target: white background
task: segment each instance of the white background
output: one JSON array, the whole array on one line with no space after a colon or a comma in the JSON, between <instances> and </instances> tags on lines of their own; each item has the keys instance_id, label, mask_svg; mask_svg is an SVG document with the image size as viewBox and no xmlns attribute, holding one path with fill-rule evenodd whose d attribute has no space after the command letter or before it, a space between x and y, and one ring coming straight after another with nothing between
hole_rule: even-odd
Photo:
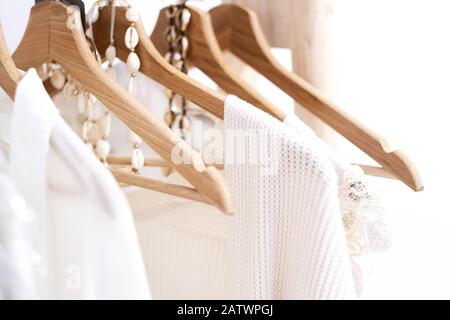
<instances>
[{"instance_id":1,"label":"white background","mask_svg":"<svg viewBox=\"0 0 450 320\"><path fill-rule=\"evenodd\" d=\"M367 277L363 298L450 298L450 169L449 133L450 118L450 0L343 0L331 2L334 25L333 50L329 55L334 69L332 97L341 106L406 152L415 161L423 176L426 191L415 194L400 183L377 179L373 181L385 197L393 229L394 245L387 253L372 260L373 274ZM19 41L28 19L29 9L33 2L29 0L11 1L1 0L0 5L0 17L9 48L13 50ZM137 1L131 1L139 10L150 32L160 6L171 1ZM363 157L345 143L338 143L338 149L353 162ZM201 5L206 8L221 1L205 0Z\"/></svg>"}]
</instances>

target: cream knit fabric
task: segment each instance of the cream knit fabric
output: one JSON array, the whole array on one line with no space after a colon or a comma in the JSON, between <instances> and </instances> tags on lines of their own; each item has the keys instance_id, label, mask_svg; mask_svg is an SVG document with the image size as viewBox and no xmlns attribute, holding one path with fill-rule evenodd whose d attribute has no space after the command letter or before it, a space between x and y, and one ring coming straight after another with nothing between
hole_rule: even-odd
<instances>
[{"instance_id":1,"label":"cream knit fabric","mask_svg":"<svg viewBox=\"0 0 450 320\"><path fill-rule=\"evenodd\" d=\"M212 206L147 190L135 190L127 195L135 217L140 244L144 258L150 287L153 299L231 299L229 275L229 256L225 229L227 217ZM174 177L170 177L172 182Z\"/></svg>"},{"instance_id":2,"label":"cream knit fabric","mask_svg":"<svg viewBox=\"0 0 450 320\"><path fill-rule=\"evenodd\" d=\"M225 105L225 175L235 209L235 215L229 219L228 231L229 249L231 255L231 272L235 298L258 299L350 299L356 297L353 283L351 263L340 212L336 173L332 163L321 148L307 140L301 142L298 135L295 131L256 108L234 96L228 96ZM243 137L257 137L257 141L243 141ZM249 164L250 155L259 160ZM241 159L246 159L243 164Z\"/></svg>"},{"instance_id":3,"label":"cream knit fabric","mask_svg":"<svg viewBox=\"0 0 450 320\"><path fill-rule=\"evenodd\" d=\"M317 137L313 130L311 129L292 112L285 117L284 122L298 133L299 137L302 141L308 140L322 148L334 165L338 179L339 196L342 219L346 234L348 248L352 257L355 286L358 296L362 293L364 273L368 266L368 259L361 259L375 252L384 252L391 247L391 232L386 218L385 211L380 198L370 184L362 169L356 165L352 165L348 162L344 160L329 147L324 141Z\"/></svg>"}]
</instances>

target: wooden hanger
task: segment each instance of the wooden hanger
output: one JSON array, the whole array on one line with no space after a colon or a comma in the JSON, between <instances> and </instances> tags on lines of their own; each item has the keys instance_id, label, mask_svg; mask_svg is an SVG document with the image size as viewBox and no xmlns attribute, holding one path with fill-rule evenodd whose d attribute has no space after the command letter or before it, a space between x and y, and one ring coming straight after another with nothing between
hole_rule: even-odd
<instances>
[{"instance_id":1,"label":"wooden hanger","mask_svg":"<svg viewBox=\"0 0 450 320\"><path fill-rule=\"evenodd\" d=\"M2 28L0 23L0 86L13 101L15 97L15 91L18 84L21 78L21 76L12 59L9 53L3 34Z\"/></svg>"},{"instance_id":2,"label":"wooden hanger","mask_svg":"<svg viewBox=\"0 0 450 320\"><path fill-rule=\"evenodd\" d=\"M56 61L84 87L95 96L114 114L139 136L194 187L206 201L212 204L225 213L231 213L232 209L229 195L223 178L217 169L213 167L206 167L202 160L201 156L180 138L175 138L170 129L151 115L145 107L140 104L124 89L112 80L108 74L101 69L90 49L84 34L78 10L61 2L47 0L37 4L32 8L26 32L13 57L18 67L25 69L38 66L45 62ZM174 148L181 151L185 159L189 159L190 163L175 164L172 160L171 153ZM134 180L140 181L140 177L134 175L132 180L127 174L125 181L130 184Z\"/></svg>"},{"instance_id":3,"label":"wooden hanger","mask_svg":"<svg viewBox=\"0 0 450 320\"><path fill-rule=\"evenodd\" d=\"M267 41L264 36L256 14L248 8L237 5L221 5L214 8L209 12L213 23L216 36L221 48L229 50L249 65L266 77L300 104L335 130L380 164L382 167L366 166L361 166L367 174L399 179L415 191L423 191L423 184L419 173L412 161L402 152L398 150L392 152L383 147L387 145L385 141L374 132L326 99L324 95L317 90L299 76L285 69L273 56ZM281 121L285 115L276 115Z\"/></svg>"},{"instance_id":4,"label":"wooden hanger","mask_svg":"<svg viewBox=\"0 0 450 320\"><path fill-rule=\"evenodd\" d=\"M278 108L268 101L247 83L241 79L239 75L232 70L226 63L222 52L216 40L212 23L208 14L194 7L189 7L191 18L186 34L189 40L188 65L197 67L209 77L222 89L226 92L237 96L245 100L272 115L276 116L281 114ZM163 8L160 12L156 25L151 36L151 40L161 55L165 55L168 50L167 46L164 41L165 31L169 23L166 13L170 8Z\"/></svg>"},{"instance_id":5,"label":"wooden hanger","mask_svg":"<svg viewBox=\"0 0 450 320\"><path fill-rule=\"evenodd\" d=\"M218 117L223 119L223 114L225 99L224 95L205 86L197 81L192 79L168 63L155 47L146 33L141 21L137 21L135 27L139 36L139 43L135 50L141 61L141 66L139 71L169 89L180 95ZM110 43L110 31L112 5L108 5L100 8L99 19L93 25L94 40L97 48L104 58L105 52ZM124 41L126 31L131 24L125 17L126 7L116 7L115 29L114 31L115 45L117 52L117 57L121 60L126 62L129 52Z\"/></svg>"}]
</instances>

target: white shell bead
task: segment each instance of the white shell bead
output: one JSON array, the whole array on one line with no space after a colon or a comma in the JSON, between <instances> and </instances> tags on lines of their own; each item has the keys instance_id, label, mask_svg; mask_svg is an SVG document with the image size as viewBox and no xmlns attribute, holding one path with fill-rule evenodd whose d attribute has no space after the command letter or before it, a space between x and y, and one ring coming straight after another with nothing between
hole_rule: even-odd
<instances>
[{"instance_id":1,"label":"white shell bead","mask_svg":"<svg viewBox=\"0 0 450 320\"><path fill-rule=\"evenodd\" d=\"M107 59L110 63L113 63L117 55L117 51L115 46L111 45L110 44L106 50L105 54Z\"/></svg>"},{"instance_id":2,"label":"white shell bead","mask_svg":"<svg viewBox=\"0 0 450 320\"><path fill-rule=\"evenodd\" d=\"M142 143L142 139L135 133L133 131L129 131L128 137L129 141L130 144L134 146L138 146Z\"/></svg>"},{"instance_id":3,"label":"white shell bead","mask_svg":"<svg viewBox=\"0 0 450 320\"><path fill-rule=\"evenodd\" d=\"M89 93L88 98L89 103L92 105L96 104L98 100L97 99L94 95Z\"/></svg>"},{"instance_id":4,"label":"white shell bead","mask_svg":"<svg viewBox=\"0 0 450 320\"><path fill-rule=\"evenodd\" d=\"M79 94L78 97L78 110L79 114L84 114L86 105L86 97L85 99L84 94Z\"/></svg>"},{"instance_id":5,"label":"white shell bead","mask_svg":"<svg viewBox=\"0 0 450 320\"><path fill-rule=\"evenodd\" d=\"M92 126L88 133L87 141L92 143L104 138L104 136L98 123L92 123Z\"/></svg>"},{"instance_id":6,"label":"white shell bead","mask_svg":"<svg viewBox=\"0 0 450 320\"><path fill-rule=\"evenodd\" d=\"M92 120L89 117L91 113L91 109L93 108L93 105L92 105L88 103L87 103L85 108L83 112L83 116L85 119Z\"/></svg>"},{"instance_id":7,"label":"white shell bead","mask_svg":"<svg viewBox=\"0 0 450 320\"><path fill-rule=\"evenodd\" d=\"M164 56L166 61L169 62L170 62L171 57L171 53L169 52L167 52Z\"/></svg>"},{"instance_id":8,"label":"white shell bead","mask_svg":"<svg viewBox=\"0 0 450 320\"><path fill-rule=\"evenodd\" d=\"M111 129L111 114L108 112L100 121L99 123L100 129L103 135L103 137L108 137L110 133Z\"/></svg>"},{"instance_id":9,"label":"white shell bead","mask_svg":"<svg viewBox=\"0 0 450 320\"><path fill-rule=\"evenodd\" d=\"M94 23L98 20L99 16L99 7L96 5L94 5L90 11L89 14L90 23Z\"/></svg>"},{"instance_id":10,"label":"white shell bead","mask_svg":"<svg viewBox=\"0 0 450 320\"><path fill-rule=\"evenodd\" d=\"M91 39L93 39L93 32L91 28L88 28L86 31L85 35L87 35L85 36Z\"/></svg>"},{"instance_id":11,"label":"white shell bead","mask_svg":"<svg viewBox=\"0 0 450 320\"><path fill-rule=\"evenodd\" d=\"M88 119L93 120L91 121L96 121L100 120L103 116L103 111L99 105L100 104L93 104L89 109L88 107L89 111Z\"/></svg>"},{"instance_id":12,"label":"white shell bead","mask_svg":"<svg viewBox=\"0 0 450 320\"><path fill-rule=\"evenodd\" d=\"M96 153L100 160L105 161L110 151L110 144L105 140L99 140L96 145Z\"/></svg>"},{"instance_id":13,"label":"white shell bead","mask_svg":"<svg viewBox=\"0 0 450 320\"><path fill-rule=\"evenodd\" d=\"M181 54L179 52L175 52L173 56L173 61L180 61L182 58Z\"/></svg>"},{"instance_id":14,"label":"white shell bead","mask_svg":"<svg viewBox=\"0 0 450 320\"><path fill-rule=\"evenodd\" d=\"M127 65L129 69L130 73L136 73L139 71L141 63L139 58L137 54L134 52L130 52L127 59Z\"/></svg>"},{"instance_id":15,"label":"white shell bead","mask_svg":"<svg viewBox=\"0 0 450 320\"><path fill-rule=\"evenodd\" d=\"M132 50L136 47L139 42L139 36L137 31L135 27L129 27L126 32L125 37L125 45L126 45L128 49Z\"/></svg>"},{"instance_id":16,"label":"white shell bead","mask_svg":"<svg viewBox=\"0 0 450 320\"><path fill-rule=\"evenodd\" d=\"M173 66L179 70L181 70L183 65L183 61L181 60L174 60Z\"/></svg>"},{"instance_id":17,"label":"white shell bead","mask_svg":"<svg viewBox=\"0 0 450 320\"><path fill-rule=\"evenodd\" d=\"M133 170L137 171L142 168L143 168L144 164L144 157L143 153L140 149L134 148L136 149L133 149L131 160L132 168Z\"/></svg>"},{"instance_id":18,"label":"white shell bead","mask_svg":"<svg viewBox=\"0 0 450 320\"><path fill-rule=\"evenodd\" d=\"M132 7L131 7L127 9L126 14L126 19L130 22L137 22L139 19L139 15L137 11L137 10Z\"/></svg>"},{"instance_id":19,"label":"white shell bead","mask_svg":"<svg viewBox=\"0 0 450 320\"><path fill-rule=\"evenodd\" d=\"M187 37L186 36L182 36L181 39L181 54L183 58L186 58L189 46L189 42Z\"/></svg>"},{"instance_id":20,"label":"white shell bead","mask_svg":"<svg viewBox=\"0 0 450 320\"><path fill-rule=\"evenodd\" d=\"M61 72L57 72L53 74L50 80L53 87L58 90L62 89L65 84L66 79L63 73Z\"/></svg>"},{"instance_id":21,"label":"white shell bead","mask_svg":"<svg viewBox=\"0 0 450 320\"><path fill-rule=\"evenodd\" d=\"M73 94L72 94L75 88L74 88L75 86L73 82L69 81L68 81L64 87L63 89L63 93L65 97L69 99L73 98Z\"/></svg>"},{"instance_id":22,"label":"white shell bead","mask_svg":"<svg viewBox=\"0 0 450 320\"><path fill-rule=\"evenodd\" d=\"M82 137L84 141L87 141L88 139L88 135L89 131L92 127L92 123L88 121L86 121L83 123L82 132Z\"/></svg>"},{"instance_id":23,"label":"white shell bead","mask_svg":"<svg viewBox=\"0 0 450 320\"><path fill-rule=\"evenodd\" d=\"M191 19L191 14L189 10L185 8L185 9L182 10L180 20L180 30L182 31L186 31L187 29L187 27Z\"/></svg>"}]
</instances>

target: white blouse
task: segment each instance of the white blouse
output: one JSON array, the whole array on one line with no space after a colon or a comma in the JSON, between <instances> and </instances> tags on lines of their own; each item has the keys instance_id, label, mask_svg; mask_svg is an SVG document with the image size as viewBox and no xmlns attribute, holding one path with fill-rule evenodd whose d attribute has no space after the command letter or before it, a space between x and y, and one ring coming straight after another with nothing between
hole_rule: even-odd
<instances>
[{"instance_id":1,"label":"white blouse","mask_svg":"<svg viewBox=\"0 0 450 320\"><path fill-rule=\"evenodd\" d=\"M11 116L9 133L4 133L5 127L0 128L3 141L2 145L9 159L9 175L33 212L32 235L39 254L39 260L35 268L36 298L75 299L150 299L145 270L136 234L133 218L127 202L117 183L107 169L101 164L63 120L45 90L39 77L34 69L30 69L23 77L16 90L16 96Z\"/></svg>"}]
</instances>

